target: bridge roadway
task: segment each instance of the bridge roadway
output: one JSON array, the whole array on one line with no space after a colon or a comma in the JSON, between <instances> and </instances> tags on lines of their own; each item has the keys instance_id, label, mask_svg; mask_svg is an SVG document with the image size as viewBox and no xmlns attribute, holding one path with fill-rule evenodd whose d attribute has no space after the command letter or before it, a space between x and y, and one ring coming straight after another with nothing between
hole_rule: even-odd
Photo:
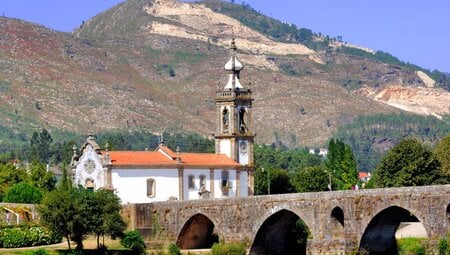
<instances>
[{"instance_id":1,"label":"bridge roadway","mask_svg":"<svg viewBox=\"0 0 450 255\"><path fill-rule=\"evenodd\" d=\"M126 206L132 227L145 235L156 234L176 242L183 249L209 248L214 241L235 242L244 241L249 244L249 254L347 254L356 250L365 251L371 254L396 254L395 231L401 222L422 222L430 240L438 240L450 231L450 185L431 186L394 188L351 191L342 191L255 196L244 198L234 198L179 201L170 201L147 204L134 204ZM298 219L303 220L310 232L306 245L298 245L292 237L293 227Z\"/></svg>"}]
</instances>

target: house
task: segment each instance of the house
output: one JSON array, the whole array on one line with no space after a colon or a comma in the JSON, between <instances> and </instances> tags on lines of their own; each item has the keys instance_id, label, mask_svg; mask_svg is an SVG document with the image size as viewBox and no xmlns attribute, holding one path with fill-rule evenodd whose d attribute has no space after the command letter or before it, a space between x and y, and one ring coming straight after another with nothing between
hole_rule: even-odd
<instances>
[{"instance_id":1,"label":"house","mask_svg":"<svg viewBox=\"0 0 450 255\"><path fill-rule=\"evenodd\" d=\"M364 183L368 182L371 178L371 173L369 172L359 172L359 180L363 183Z\"/></svg>"},{"instance_id":2,"label":"house","mask_svg":"<svg viewBox=\"0 0 450 255\"><path fill-rule=\"evenodd\" d=\"M236 55L236 46L233 38L231 45L231 55L229 61L224 65L229 78L227 83L223 88L219 88L215 97L217 127L215 137L216 153L184 153L178 149L174 151L164 145L163 140L154 151L110 151L107 146L102 149L95 141L94 136L89 136L80 149L81 155L77 155L75 148L72 164L73 183L92 190L105 189L113 190L121 199L123 203L144 203L176 199L181 200L233 197L244 197L253 195L254 187L254 162L253 157L254 137L252 121L252 93L250 89L245 89L239 81L240 72L243 68Z\"/></svg>"}]
</instances>

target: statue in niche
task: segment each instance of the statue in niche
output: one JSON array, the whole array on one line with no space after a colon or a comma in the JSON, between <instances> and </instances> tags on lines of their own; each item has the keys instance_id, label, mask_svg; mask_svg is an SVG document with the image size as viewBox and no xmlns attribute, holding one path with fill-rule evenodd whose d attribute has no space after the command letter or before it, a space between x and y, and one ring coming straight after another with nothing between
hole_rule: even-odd
<instances>
[{"instance_id":1,"label":"statue in niche","mask_svg":"<svg viewBox=\"0 0 450 255\"><path fill-rule=\"evenodd\" d=\"M239 113L239 130L241 133L245 133L246 131L246 125L244 120L245 118L245 110L242 106L242 108L240 108Z\"/></svg>"},{"instance_id":2,"label":"statue in niche","mask_svg":"<svg viewBox=\"0 0 450 255\"><path fill-rule=\"evenodd\" d=\"M224 131L227 131L229 127L229 113L227 108L224 108L223 112L222 112L223 128Z\"/></svg>"}]
</instances>

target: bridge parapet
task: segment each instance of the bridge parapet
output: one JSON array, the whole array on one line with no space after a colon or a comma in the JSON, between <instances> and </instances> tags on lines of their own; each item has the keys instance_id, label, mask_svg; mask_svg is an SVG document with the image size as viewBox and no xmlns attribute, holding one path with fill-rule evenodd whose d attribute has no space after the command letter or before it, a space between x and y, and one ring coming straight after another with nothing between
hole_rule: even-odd
<instances>
[{"instance_id":1,"label":"bridge parapet","mask_svg":"<svg viewBox=\"0 0 450 255\"><path fill-rule=\"evenodd\" d=\"M390 236L392 228L396 229L399 219L389 223L377 219L377 215L405 212L407 211L423 224L430 238L437 238L447 234L447 230L450 199L450 185L411 187L349 191L342 191L286 194L240 198L231 198L208 200L170 201L149 204L138 204L132 205L134 228L140 230L146 234L160 232L164 235L176 240L189 220L195 215L203 215L212 222L214 230L221 240L226 242L245 241L252 244L258 232L269 217L280 212L291 212L303 220L310 230L313 240L308 243L309 251L313 254L322 254L318 250L330 244L337 250L349 252L355 249L361 242L368 230L381 231ZM371 236L366 234L365 240ZM378 224L374 219L380 221ZM156 232L155 226L159 228Z\"/></svg>"}]
</instances>

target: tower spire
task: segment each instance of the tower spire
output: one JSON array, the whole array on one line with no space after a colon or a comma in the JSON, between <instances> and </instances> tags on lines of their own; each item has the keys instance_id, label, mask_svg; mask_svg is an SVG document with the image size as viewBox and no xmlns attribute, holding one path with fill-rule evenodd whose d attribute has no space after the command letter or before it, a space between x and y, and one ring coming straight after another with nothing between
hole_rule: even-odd
<instances>
[{"instance_id":1,"label":"tower spire","mask_svg":"<svg viewBox=\"0 0 450 255\"><path fill-rule=\"evenodd\" d=\"M243 89L243 87L240 82L239 79L240 72L243 68L243 66L241 62L237 59L236 52L237 48L236 45L235 40L236 39L232 38L230 50L231 50L230 55L230 60L226 63L224 68L227 72L229 76L228 82L227 83L225 87L225 90L238 90Z\"/></svg>"}]
</instances>

